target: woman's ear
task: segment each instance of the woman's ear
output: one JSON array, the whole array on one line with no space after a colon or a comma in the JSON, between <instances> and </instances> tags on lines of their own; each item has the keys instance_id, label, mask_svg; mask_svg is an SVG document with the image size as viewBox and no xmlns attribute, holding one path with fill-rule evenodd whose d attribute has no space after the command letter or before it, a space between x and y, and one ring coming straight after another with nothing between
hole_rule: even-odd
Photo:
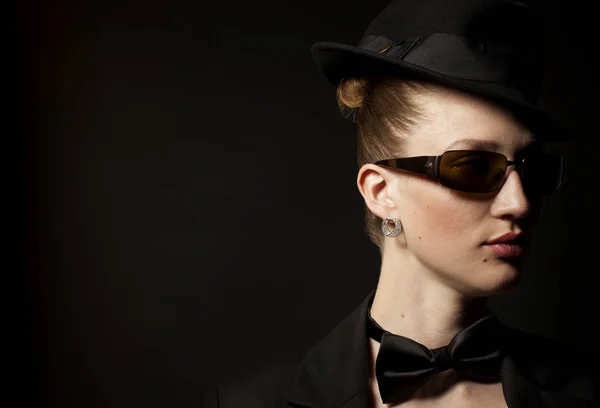
<instances>
[{"instance_id":1,"label":"woman's ear","mask_svg":"<svg viewBox=\"0 0 600 408\"><path fill-rule=\"evenodd\" d=\"M359 191L363 197L366 204L372 213L382 219L384 219L390 216L390 210L395 208L395 202L390 198L389 193L393 180L393 172L384 168L370 163L362 166L359 171L357 178L357 184Z\"/></svg>"}]
</instances>

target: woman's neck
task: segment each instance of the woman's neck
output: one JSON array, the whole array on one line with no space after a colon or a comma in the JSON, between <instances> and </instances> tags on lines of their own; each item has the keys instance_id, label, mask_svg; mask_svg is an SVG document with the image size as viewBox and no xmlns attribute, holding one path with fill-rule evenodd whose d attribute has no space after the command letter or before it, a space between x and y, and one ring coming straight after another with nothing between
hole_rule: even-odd
<instances>
[{"instance_id":1,"label":"woman's neck","mask_svg":"<svg viewBox=\"0 0 600 408\"><path fill-rule=\"evenodd\" d=\"M447 345L458 332L483 316L488 313L485 297L472 297L466 296L437 277L413 259L406 259L403 268L383 263L379 281L371 309L371 315L378 324L391 333L408 337L430 348L435 348Z\"/></svg>"},{"instance_id":2,"label":"woman's neck","mask_svg":"<svg viewBox=\"0 0 600 408\"><path fill-rule=\"evenodd\" d=\"M410 338L431 349L447 345L457 333L488 313L485 297L466 296L447 282L418 262L415 257L406 256L396 253L396 259L389 256L384 257L379 281L370 312L373 319L384 329L392 333ZM502 386L497 384L480 385L463 379L457 371L450 369L436 375L423 385L413 398L424 402L423 406L505 406L502 394ZM376 407L382 406L375 372L376 360L380 345L377 341L369 339L369 376L370 388ZM484 401L500 401L502 404L480 404L474 396L480 394Z\"/></svg>"}]
</instances>

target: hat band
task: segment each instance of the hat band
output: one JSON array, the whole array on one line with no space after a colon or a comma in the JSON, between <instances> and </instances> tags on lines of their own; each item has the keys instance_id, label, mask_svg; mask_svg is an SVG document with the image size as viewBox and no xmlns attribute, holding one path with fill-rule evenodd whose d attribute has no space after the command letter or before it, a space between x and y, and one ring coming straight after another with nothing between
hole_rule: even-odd
<instances>
[{"instance_id":1,"label":"hat band","mask_svg":"<svg viewBox=\"0 0 600 408\"><path fill-rule=\"evenodd\" d=\"M524 61L520 60L520 56L456 35L447 33L434 33L423 39L419 37L395 42L383 35L371 35L364 37L358 45L359 48L375 52L382 55L409 63L445 76L460 79L487 82L517 88L527 88L532 85L532 79L511 77L511 68L518 64L521 76L528 67ZM529 99L535 99L537 89L519 89Z\"/></svg>"}]
</instances>

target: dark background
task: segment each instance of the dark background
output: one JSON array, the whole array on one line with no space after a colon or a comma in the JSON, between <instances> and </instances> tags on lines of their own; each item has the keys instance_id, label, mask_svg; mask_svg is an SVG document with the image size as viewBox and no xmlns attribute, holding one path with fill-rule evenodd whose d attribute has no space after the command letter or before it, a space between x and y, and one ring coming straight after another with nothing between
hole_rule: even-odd
<instances>
[{"instance_id":1,"label":"dark background","mask_svg":"<svg viewBox=\"0 0 600 408\"><path fill-rule=\"evenodd\" d=\"M355 307L376 284L380 255L362 231L363 204L355 185L356 174L354 128L338 114L333 88L319 73L308 50L312 43L326 39L354 44L385 1L270 1L207 3L193 0L76 1L22 1L17 6L19 147L15 156L23 159L25 272L16 309L17 366L11 373L20 402L46 407L153 407L196 406L201 390L210 382L305 350ZM549 201L523 284L516 292L489 301L506 325L590 347L599 341L590 326L597 313L599 211L596 191L598 135L596 119L596 37L590 3L570 1L557 4L546 34L553 52L549 80L541 104L577 129L573 146L564 151L570 159L569 184Z\"/></svg>"}]
</instances>

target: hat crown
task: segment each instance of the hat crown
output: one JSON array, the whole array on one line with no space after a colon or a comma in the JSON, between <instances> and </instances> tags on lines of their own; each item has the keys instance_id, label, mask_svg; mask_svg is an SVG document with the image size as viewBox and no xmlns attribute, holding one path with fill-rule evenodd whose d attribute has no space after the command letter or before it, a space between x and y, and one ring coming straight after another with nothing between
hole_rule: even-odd
<instances>
[{"instance_id":1,"label":"hat crown","mask_svg":"<svg viewBox=\"0 0 600 408\"><path fill-rule=\"evenodd\" d=\"M479 48L488 58L496 58L496 61L504 60L495 70L502 69L504 79L496 82L510 82L514 88L519 90L529 102L534 103L539 99L542 87L546 53L544 46L544 30L541 8L532 1L498 0L394 0L385 7L369 25L358 44L359 47L367 49L377 44L374 39L383 38L394 43L417 38L421 42L426 39L441 34L455 36L468 41L471 45L465 43L466 47ZM454 65L465 67L465 63L454 48L443 46L428 52L441 53L445 52L444 58ZM491 80L482 75L479 80Z\"/></svg>"}]
</instances>

